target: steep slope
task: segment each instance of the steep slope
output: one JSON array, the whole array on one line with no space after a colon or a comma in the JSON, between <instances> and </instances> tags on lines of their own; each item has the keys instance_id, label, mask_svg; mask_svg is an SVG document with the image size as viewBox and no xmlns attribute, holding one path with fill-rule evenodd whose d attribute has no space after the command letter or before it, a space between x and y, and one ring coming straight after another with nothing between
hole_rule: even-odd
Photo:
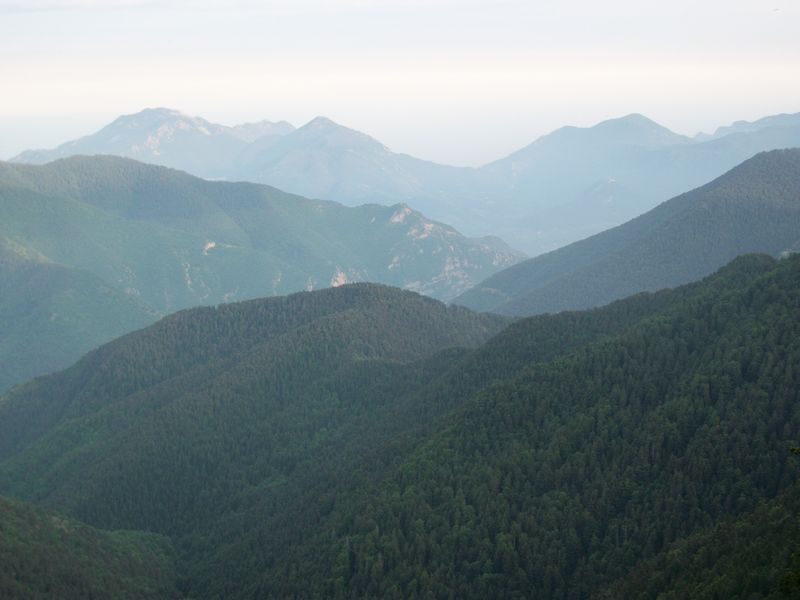
<instances>
[{"instance_id":1,"label":"steep slope","mask_svg":"<svg viewBox=\"0 0 800 600\"><path fill-rule=\"evenodd\" d=\"M82 600L88 598L114 598L135 600L177 598L174 553L168 539L153 534L99 531L71 519L46 513L30 505L0 497L0 597L20 600L50 598Z\"/></svg>"},{"instance_id":2,"label":"steep slope","mask_svg":"<svg viewBox=\"0 0 800 600\"><path fill-rule=\"evenodd\" d=\"M538 185L547 188L558 187L561 194L573 194L582 190L586 183L600 180L615 173L611 172L619 162L633 161L642 151L690 144L689 139L674 133L641 115L633 114L621 118L607 120L588 128L566 126L542 137L525 147L500 160L485 166L483 170L506 179L517 189ZM539 202L548 202L552 205L563 202L565 198L546 195ZM574 177L574 166L583 163L578 181ZM575 186L573 190L565 189L564 185Z\"/></svg>"},{"instance_id":3,"label":"steep slope","mask_svg":"<svg viewBox=\"0 0 800 600\"><path fill-rule=\"evenodd\" d=\"M788 455L800 419L797 375L800 371L800 257L747 256L702 282L654 294L642 294L593 311L540 316L515 323L476 350L446 348L478 345L505 323L401 291L365 284L180 313L93 352L68 371L22 386L0 400L0 489L107 527L144 528L172 535L181 556L183 593L191 597L526 597L533 588L542 598L585 597L601 592L674 543L731 518L745 516L795 482L800 471Z\"/></svg>"},{"instance_id":4,"label":"steep slope","mask_svg":"<svg viewBox=\"0 0 800 600\"><path fill-rule=\"evenodd\" d=\"M333 499L379 480L408 449L410 432L428 427L482 385L533 362L541 362L625 328L670 302L671 293L633 299L593 313L544 317L506 331L478 354L452 350L425 357L447 345L474 345L504 325L502 318L475 315L397 290L361 285L181 313L93 352L72 369L19 388L0 402L0 454L5 458L0 486L110 527L142 527L171 533L184 540L185 566L197 578L213 564L226 563L223 573L208 571L239 595L250 584L268 556L278 559L287 546L314 531L305 525L325 516ZM254 538L264 534L271 540L254 551Z\"/></svg>"},{"instance_id":5,"label":"steep slope","mask_svg":"<svg viewBox=\"0 0 800 600\"><path fill-rule=\"evenodd\" d=\"M464 197L473 197L477 194L474 170L440 165L393 152L370 136L338 124L324 117L318 117L295 131L280 138L262 141L240 158L236 176L242 179L264 183L309 197L331 199L350 205L372 202L391 204L399 202L410 203L417 209L437 219L451 218L456 226L460 225Z\"/></svg>"},{"instance_id":6,"label":"steep slope","mask_svg":"<svg viewBox=\"0 0 800 600\"><path fill-rule=\"evenodd\" d=\"M18 494L30 495L110 527L175 529L184 521L201 520L249 491L238 487L249 478L255 484L292 470L293 452L312 444L325 444L327 437L349 426L342 411L364 401L363 410L371 410L370 381L409 362L419 360L451 346L474 346L499 330L507 321L499 317L478 315L412 293L370 284L356 284L322 291L181 312L94 351L69 370L17 388L0 400L0 455L8 457L26 450L4 469L3 482ZM119 470L121 455L135 472L161 472L141 487ZM337 397L337 386L346 389L353 384L358 394ZM88 446L72 443L88 434L94 441ZM153 486L164 488L153 496Z\"/></svg>"},{"instance_id":7,"label":"steep slope","mask_svg":"<svg viewBox=\"0 0 800 600\"><path fill-rule=\"evenodd\" d=\"M800 256L776 263L761 257L744 257L654 318L646 319L619 336L544 365L534 366L486 387L405 460L373 492L338 509L312 539L262 575L260 591L277 596L318 595L349 597L528 597L547 598L592 597L626 576L636 564L665 550L671 543L748 512L797 482L800 469L786 450L795 444L800 415L797 375L800 371ZM738 573L742 582L758 586L762 570ZM782 543L791 539L775 531Z\"/></svg>"},{"instance_id":8,"label":"steep slope","mask_svg":"<svg viewBox=\"0 0 800 600\"><path fill-rule=\"evenodd\" d=\"M165 311L200 303L213 303L365 279L414 289L444 298L452 297L486 271L494 271L516 261L520 255L495 239L466 239L450 227L431 221L405 206L382 207L373 204L349 209L335 203L309 200L265 186L204 181L186 174L111 157L77 157L39 167L0 163L0 191L5 195L1 207L6 213L2 226L8 238L16 235L57 262L90 270L122 288L135 290L147 302Z\"/></svg>"},{"instance_id":9,"label":"steep slope","mask_svg":"<svg viewBox=\"0 0 800 600\"><path fill-rule=\"evenodd\" d=\"M533 255L552 250L632 219L671 197L702 185L762 151L800 146L800 123L777 119L774 127L756 128L709 140L692 140L675 134L638 114L603 122L591 128L563 128L498 161L481 168L481 174L506 184L506 192L500 187L494 199L500 209L494 231L512 244Z\"/></svg>"},{"instance_id":10,"label":"steep slope","mask_svg":"<svg viewBox=\"0 0 800 600\"><path fill-rule=\"evenodd\" d=\"M183 170L208 178L225 178L231 170L236 157L250 143L265 136L280 136L295 129L285 121L274 123L265 121L228 127L212 123L199 117L192 117L175 110L166 108L152 108L135 114L122 116L97 132L74 141L67 142L52 150L33 150L24 152L10 160L14 162L30 164L42 164L75 155L111 154Z\"/></svg>"},{"instance_id":11,"label":"steep slope","mask_svg":"<svg viewBox=\"0 0 800 600\"><path fill-rule=\"evenodd\" d=\"M753 511L737 519L724 522L672 545L655 557L644 562L603 594L601 598L659 598L668 599L691 598L760 598L779 600L797 597L800 589L800 490L796 484L772 501L761 504Z\"/></svg>"},{"instance_id":12,"label":"steep slope","mask_svg":"<svg viewBox=\"0 0 800 600\"><path fill-rule=\"evenodd\" d=\"M12 385L29 379L37 375L62 369L74 362L76 357L127 332L150 324L157 316L157 312L136 299L119 291L91 273L54 264L31 253L25 248L0 239L0 354L0 393Z\"/></svg>"},{"instance_id":13,"label":"steep slope","mask_svg":"<svg viewBox=\"0 0 800 600\"><path fill-rule=\"evenodd\" d=\"M526 315L595 306L641 291L670 287L698 279L714 271L738 255L750 252L765 252L776 256L795 247L800 237L800 149L762 153L709 184L670 200L649 212L623 225L553 252L523 262L495 275L454 301L469 307L515 315Z\"/></svg>"},{"instance_id":14,"label":"steep slope","mask_svg":"<svg viewBox=\"0 0 800 600\"><path fill-rule=\"evenodd\" d=\"M330 464L347 465L380 443L382 436L401 433L407 420L396 420L395 397L435 376L440 359L430 357L448 346L475 346L506 324L505 319L478 315L407 292L373 285L362 284L285 297L183 312L95 351L66 372L22 386L0 401L0 452L5 458L1 486L107 526L141 528L169 533L181 541L183 551L204 560L237 539L239 523L252 530L254 514L266 510L276 529L290 525L283 510L301 506L309 489L336 476ZM277 544L262 551L279 552ZM255 553L237 567L256 559ZM446 357L464 352L449 350Z\"/></svg>"},{"instance_id":15,"label":"steep slope","mask_svg":"<svg viewBox=\"0 0 800 600\"><path fill-rule=\"evenodd\" d=\"M160 315L185 307L231 301L368 280L392 284L449 300L489 274L522 258L498 239L467 239L450 227L429 220L404 205L347 207L332 202L312 201L265 186L204 181L181 172L113 157L75 157L41 166L0 163L0 238L5 246L21 249L37 259L25 268L4 266L6 293L0 308L0 353L15 355L0 368L0 388L66 366L95 345L151 322Z\"/></svg>"}]
</instances>

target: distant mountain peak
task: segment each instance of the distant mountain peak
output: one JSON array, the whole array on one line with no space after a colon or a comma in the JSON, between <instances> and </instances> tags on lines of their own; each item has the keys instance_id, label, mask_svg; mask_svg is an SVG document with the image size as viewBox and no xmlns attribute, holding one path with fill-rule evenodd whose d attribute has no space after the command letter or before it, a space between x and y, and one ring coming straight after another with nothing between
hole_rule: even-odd
<instances>
[{"instance_id":1,"label":"distant mountain peak","mask_svg":"<svg viewBox=\"0 0 800 600\"><path fill-rule=\"evenodd\" d=\"M629 135L636 136L643 136L649 143L661 141L668 143L685 143L691 141L686 137L675 133L644 115L637 113L632 113L621 117L605 120L595 125L591 129L597 131L611 132L623 138ZM635 137L630 141L639 141L640 137Z\"/></svg>"},{"instance_id":2,"label":"distant mountain peak","mask_svg":"<svg viewBox=\"0 0 800 600\"><path fill-rule=\"evenodd\" d=\"M119 122L140 121L149 122L167 120L197 120L204 121L203 119L190 116L178 110L164 107L158 107L154 108L146 108L136 113L122 115L113 121L112 124Z\"/></svg>"},{"instance_id":3,"label":"distant mountain peak","mask_svg":"<svg viewBox=\"0 0 800 600\"><path fill-rule=\"evenodd\" d=\"M137 113L121 116L105 127L98 134L115 135L117 131L139 131L148 137L139 144L135 144L136 148L147 149L156 153L162 141L171 139L177 131L192 132L204 135L209 135L223 133L226 128L222 126L211 123L200 117L192 117L174 109L160 107L158 108L147 108Z\"/></svg>"},{"instance_id":4,"label":"distant mountain peak","mask_svg":"<svg viewBox=\"0 0 800 600\"><path fill-rule=\"evenodd\" d=\"M319 115L292 133L300 138L313 137L320 137L330 146L349 146L355 144L361 147L371 147L373 151L389 152L388 148L374 138L364 133L337 123L328 117Z\"/></svg>"},{"instance_id":5,"label":"distant mountain peak","mask_svg":"<svg viewBox=\"0 0 800 600\"><path fill-rule=\"evenodd\" d=\"M314 118L303 127L316 128L337 128L342 126L338 124L331 119L325 116L319 115Z\"/></svg>"},{"instance_id":6,"label":"distant mountain peak","mask_svg":"<svg viewBox=\"0 0 800 600\"><path fill-rule=\"evenodd\" d=\"M157 114L166 116L187 117L188 115L179 110L167 107L148 107L135 114Z\"/></svg>"},{"instance_id":7,"label":"distant mountain peak","mask_svg":"<svg viewBox=\"0 0 800 600\"><path fill-rule=\"evenodd\" d=\"M630 123L654 125L659 125L651 119L640 113L631 113L620 117L614 118L606 120L600 123L601 126L604 123L614 122L623 123Z\"/></svg>"}]
</instances>

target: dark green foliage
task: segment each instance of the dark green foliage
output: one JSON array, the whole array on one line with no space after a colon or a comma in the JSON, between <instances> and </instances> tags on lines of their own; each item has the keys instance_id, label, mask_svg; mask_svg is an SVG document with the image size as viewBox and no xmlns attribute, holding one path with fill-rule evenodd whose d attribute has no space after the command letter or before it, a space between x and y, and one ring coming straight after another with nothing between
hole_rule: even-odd
<instances>
[{"instance_id":1,"label":"dark green foliage","mask_svg":"<svg viewBox=\"0 0 800 600\"><path fill-rule=\"evenodd\" d=\"M794 486L774 500L760 505L753 511L732 522L725 522L680 541L638 567L604 594L603 598L632 598L670 600L689 598L701 600L722 598L729 599L770 599L779 600L798 597L797 573L785 571L788 566L798 567L798 560L792 556L800 547L800 488Z\"/></svg>"},{"instance_id":2,"label":"dark green foliage","mask_svg":"<svg viewBox=\"0 0 800 600\"><path fill-rule=\"evenodd\" d=\"M339 573L342 592L348 596L403 597L432 593L433 597L503 597L584 598L627 574L640 560L663 550L667 545L732 514L747 512L797 479L798 467L787 460L785 449L795 443L800 419L800 264L800 258L785 261L749 285L728 289L715 285L698 287L695 295L615 339L487 387L450 426L413 454L375 496L345 517L334 541L325 546L331 554L346 545L350 552L349 568ZM726 269L733 277L741 267L752 272L749 258ZM326 582L331 593L338 585L333 577Z\"/></svg>"},{"instance_id":3,"label":"dark green foliage","mask_svg":"<svg viewBox=\"0 0 800 600\"><path fill-rule=\"evenodd\" d=\"M381 286L360 285L180 313L92 352L68 371L24 385L0 400L0 491L33 500L101 527L151 530L172 536L179 556L181 591L192 598L275 598L584 598L638 589L654 598L675 590L702 590L708 574L715 575L709 591L737 588L767 595L778 588L790 564L794 533L789 532L800 465L788 449L800 444L800 256L780 260L759 255L742 257L704 281L673 290L635 296L596 310L535 317L513 323L486 343L506 322ZM715 535L766 549L739 575L732 571L739 561L706 545Z\"/></svg>"},{"instance_id":4,"label":"dark green foliage","mask_svg":"<svg viewBox=\"0 0 800 600\"><path fill-rule=\"evenodd\" d=\"M133 532L108 532L100 531L71 519L46 513L30 505L0 497L0 597L18 600L49 599L78 600L110 598L136 600L177 598L174 552L168 539L158 535Z\"/></svg>"},{"instance_id":5,"label":"dark green foliage","mask_svg":"<svg viewBox=\"0 0 800 600\"><path fill-rule=\"evenodd\" d=\"M306 465L344 455L352 459L364 443L359 433L382 421L395 394L426 381L435 371L422 363L404 369L404 363L421 359L449 346L474 346L499 330L507 321L493 316L481 316L410 293L366 283L312 293L183 312L95 351L66 372L22 386L0 401L0 454L8 458L2 468L3 488L72 513L94 524L111 528L142 528L180 535L216 525L217 516L229 521L240 511L302 493L307 482Z\"/></svg>"},{"instance_id":6,"label":"dark green foliage","mask_svg":"<svg viewBox=\"0 0 800 600\"><path fill-rule=\"evenodd\" d=\"M669 544L728 517L749 512L797 479L798 469L786 455L800 428L800 259L787 260L772 269L761 257L737 262L679 302L618 337L487 387L416 451L372 495L339 513L285 574L288 560L263 577L265 589L278 596L310 593L362 597L509 597L582 598L598 592L629 572L641 560L664 550ZM736 285L745 273L752 283Z\"/></svg>"},{"instance_id":7,"label":"dark green foliage","mask_svg":"<svg viewBox=\"0 0 800 600\"><path fill-rule=\"evenodd\" d=\"M515 265L494 275L458 298L456 302L477 310L488 310L513 315L528 315L597 306L639 292L676 286L707 276L737 256L752 252L763 252L776 256L795 247L800 239L800 149L763 152L710 183L666 202L649 212L620 226L560 249Z\"/></svg>"}]
</instances>

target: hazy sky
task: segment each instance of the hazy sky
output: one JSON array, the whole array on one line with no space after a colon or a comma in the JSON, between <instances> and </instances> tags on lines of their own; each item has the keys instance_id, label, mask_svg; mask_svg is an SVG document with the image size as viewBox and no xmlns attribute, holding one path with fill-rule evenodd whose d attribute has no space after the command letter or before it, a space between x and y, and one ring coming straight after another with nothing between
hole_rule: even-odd
<instances>
[{"instance_id":1,"label":"hazy sky","mask_svg":"<svg viewBox=\"0 0 800 600\"><path fill-rule=\"evenodd\" d=\"M800 2L796 0L558 0L269 0L257 1L187 0L0 0L0 159L32 147L48 147L100 128L119 114L132 113L145 107L166 106L226 124L263 119L286 119L298 126L320 114L374 136L392 149L451 164L475 165L500 157L563 124L588 125L606 118L638 111L679 132L692 134L740 119L750 119L781 112L800 112Z\"/></svg>"}]
</instances>

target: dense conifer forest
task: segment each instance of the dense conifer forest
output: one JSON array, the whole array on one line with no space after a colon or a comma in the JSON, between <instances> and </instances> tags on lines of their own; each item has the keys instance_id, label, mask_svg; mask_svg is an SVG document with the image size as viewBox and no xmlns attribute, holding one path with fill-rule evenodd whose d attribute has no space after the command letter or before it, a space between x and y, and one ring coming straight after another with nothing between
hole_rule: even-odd
<instances>
[{"instance_id":1,"label":"dense conifer forest","mask_svg":"<svg viewBox=\"0 0 800 600\"><path fill-rule=\"evenodd\" d=\"M800 444L800 259L751 255L738 259L708 279L679 288L634 296L602 308L519 320L478 314L399 290L366 284L181 312L90 353L69 370L22 385L0 399L0 491L104 529L144 530L170 537L177 559L174 586L191 598L425 598L789 597L798 554L796 490L800 465L789 449Z\"/></svg>"},{"instance_id":2,"label":"dense conifer forest","mask_svg":"<svg viewBox=\"0 0 800 600\"><path fill-rule=\"evenodd\" d=\"M162 536L136 532L110 532L100 531L69 518L47 513L28 504L0 497L0 597L19 600L56 598L64 599L117 598L128 600L159 600L179 597L175 584L176 576L173 550L170 541Z\"/></svg>"}]
</instances>

